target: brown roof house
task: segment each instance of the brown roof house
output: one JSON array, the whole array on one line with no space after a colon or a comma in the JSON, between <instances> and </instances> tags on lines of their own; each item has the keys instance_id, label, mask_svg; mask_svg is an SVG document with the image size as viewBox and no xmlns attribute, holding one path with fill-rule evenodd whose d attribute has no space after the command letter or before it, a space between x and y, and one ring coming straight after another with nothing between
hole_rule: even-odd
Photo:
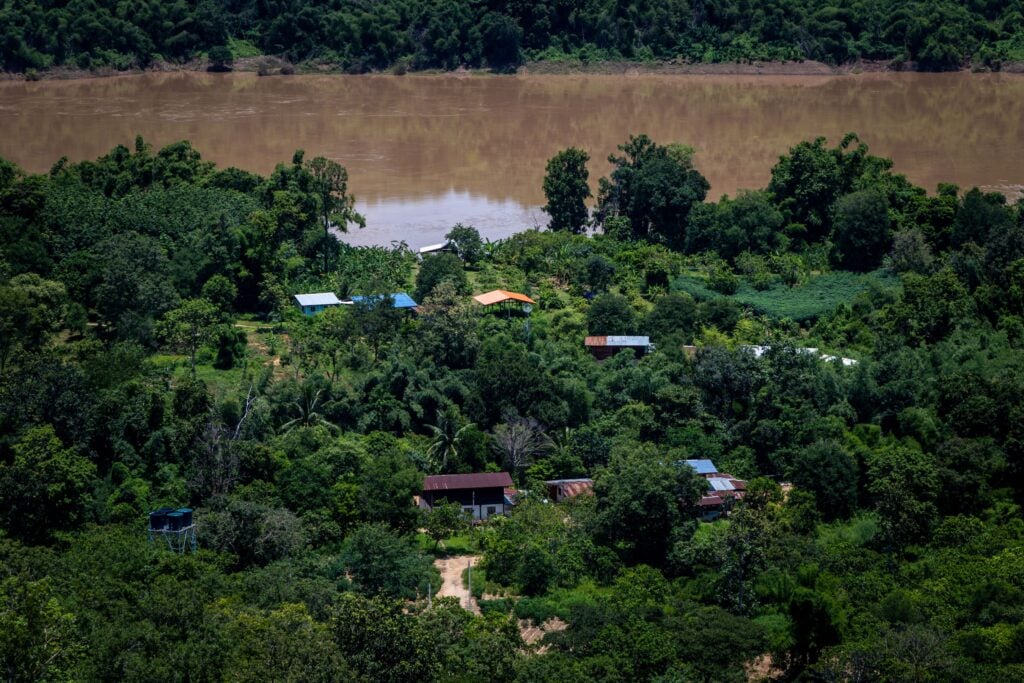
<instances>
[{"instance_id":1,"label":"brown roof house","mask_svg":"<svg viewBox=\"0 0 1024 683\"><path fill-rule=\"evenodd\" d=\"M604 360L625 349L632 349L638 358L644 356L655 349L648 336L637 336L609 335L607 336L586 336L585 345L589 352L598 360Z\"/></svg>"},{"instance_id":2,"label":"brown roof house","mask_svg":"<svg viewBox=\"0 0 1024 683\"><path fill-rule=\"evenodd\" d=\"M544 482L547 489L547 493L548 499L556 503L581 495L593 495L593 480L588 478L574 478L568 479L549 480Z\"/></svg>"},{"instance_id":3,"label":"brown roof house","mask_svg":"<svg viewBox=\"0 0 1024 683\"><path fill-rule=\"evenodd\" d=\"M513 487L512 480L508 472L463 474L433 475L425 477L419 507L430 511L436 504L440 504L444 501L458 503L466 513L472 515L474 520L485 520L494 515L507 513L512 503L506 497L506 490Z\"/></svg>"}]
</instances>

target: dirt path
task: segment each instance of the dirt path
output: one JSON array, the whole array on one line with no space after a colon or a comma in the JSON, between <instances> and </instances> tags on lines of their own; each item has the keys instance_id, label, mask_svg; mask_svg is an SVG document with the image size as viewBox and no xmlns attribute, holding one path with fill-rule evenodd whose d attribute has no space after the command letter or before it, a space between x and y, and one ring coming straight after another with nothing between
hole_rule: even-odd
<instances>
[{"instance_id":1,"label":"dirt path","mask_svg":"<svg viewBox=\"0 0 1024 683\"><path fill-rule=\"evenodd\" d=\"M442 583L440 588L434 595L438 597L456 597L464 608L476 614L480 613L479 607L472 597L468 588L463 584L462 575L470 564L475 565L480 561L480 556L470 555L464 555L455 557L435 560L434 564L440 572L442 577Z\"/></svg>"},{"instance_id":2,"label":"dirt path","mask_svg":"<svg viewBox=\"0 0 1024 683\"><path fill-rule=\"evenodd\" d=\"M568 627L566 623L557 617L552 617L540 625L533 625L530 620L524 619L519 619L519 628L521 636L525 644L532 646L540 642L547 633L564 630ZM548 645L541 645L535 650L539 653L545 653L548 649Z\"/></svg>"}]
</instances>

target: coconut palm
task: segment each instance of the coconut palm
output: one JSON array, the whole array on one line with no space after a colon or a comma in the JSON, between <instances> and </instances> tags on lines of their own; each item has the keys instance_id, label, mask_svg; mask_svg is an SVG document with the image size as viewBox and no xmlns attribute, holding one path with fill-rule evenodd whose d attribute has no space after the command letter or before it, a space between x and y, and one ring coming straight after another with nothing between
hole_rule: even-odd
<instances>
[{"instance_id":1,"label":"coconut palm","mask_svg":"<svg viewBox=\"0 0 1024 683\"><path fill-rule=\"evenodd\" d=\"M439 471L445 471L449 458L457 457L459 448L464 435L474 424L470 423L460 424L461 420L457 411L450 408L439 414L437 425L426 425L431 432L432 440L427 452L434 462L439 464Z\"/></svg>"},{"instance_id":2,"label":"coconut palm","mask_svg":"<svg viewBox=\"0 0 1024 683\"><path fill-rule=\"evenodd\" d=\"M296 409L298 416L282 425L281 430L286 432L296 427L304 428L322 425L336 431L340 431L339 427L327 420L321 412L321 399L324 389L316 389L311 382L305 382L301 387L300 397L291 403Z\"/></svg>"}]
</instances>

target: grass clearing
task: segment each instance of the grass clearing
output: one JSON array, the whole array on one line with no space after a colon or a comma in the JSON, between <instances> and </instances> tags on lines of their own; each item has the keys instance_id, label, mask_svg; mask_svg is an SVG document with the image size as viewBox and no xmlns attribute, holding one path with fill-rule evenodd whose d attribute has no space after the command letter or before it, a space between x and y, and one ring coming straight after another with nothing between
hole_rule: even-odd
<instances>
[{"instance_id":1,"label":"grass clearing","mask_svg":"<svg viewBox=\"0 0 1024 683\"><path fill-rule=\"evenodd\" d=\"M475 554L479 552L477 537L474 532L470 532L445 539L435 546L434 540L422 532L416 534L416 540L422 552L441 558L463 555Z\"/></svg>"},{"instance_id":2,"label":"grass clearing","mask_svg":"<svg viewBox=\"0 0 1024 683\"><path fill-rule=\"evenodd\" d=\"M768 290L759 291L753 288L748 281L742 279L738 292L727 297L758 312L779 319L786 318L799 322L807 322L829 313L842 303L849 303L859 294L873 288L892 289L899 286L898 277L883 269L867 273L856 273L845 271L834 271L813 276L801 285L791 288L780 282L775 283ZM715 299L725 296L708 288L706 277L693 273L681 276L672 283L672 290L690 293L697 300Z\"/></svg>"}]
</instances>

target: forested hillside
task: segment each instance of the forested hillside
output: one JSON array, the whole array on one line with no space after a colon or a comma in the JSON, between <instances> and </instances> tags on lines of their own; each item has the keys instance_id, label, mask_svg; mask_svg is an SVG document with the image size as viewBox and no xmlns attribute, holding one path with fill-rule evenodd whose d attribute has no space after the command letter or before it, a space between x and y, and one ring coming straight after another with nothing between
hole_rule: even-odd
<instances>
[{"instance_id":1,"label":"forested hillside","mask_svg":"<svg viewBox=\"0 0 1024 683\"><path fill-rule=\"evenodd\" d=\"M462 66L507 70L526 60L684 60L704 62L811 59L836 65L860 59L913 61L923 70L957 69L969 63L997 67L1004 60L1024 60L1024 11L1020 0L914 0L841 1L825 0L693 0L614 2L607 0L548 0L540 3L499 0L268 0L214 0L159 2L152 0L3 0L0 4L0 63L8 71L38 70L62 64L89 70L97 67L139 68L160 60L181 63L228 46L211 56L275 55L296 62L324 62L355 73L392 67L453 69Z\"/></svg>"},{"instance_id":2,"label":"forested hillside","mask_svg":"<svg viewBox=\"0 0 1024 683\"><path fill-rule=\"evenodd\" d=\"M325 224L356 230L361 220L343 167L299 152L267 177L208 164L184 141L156 152L142 140L89 163L58 162L48 174L32 175L0 160L0 671L11 681L746 681L1009 681L1024 677L1024 211L996 195L944 185L933 195L913 186L851 135L834 146L821 139L797 144L775 165L768 188L711 203L693 150L638 135L622 143L596 197L597 236L588 234L587 154L571 148L551 159L544 185L552 228L489 243L470 226L452 226L453 252L417 259L406 246L349 248ZM457 507L426 515L412 503L427 474L510 471L520 493L510 515L471 529ZM199 551L180 555L147 538L147 512L162 506L195 508ZM704 458L746 483L745 496L715 521L700 521L705 484L684 461ZM480 555L471 580L480 615L438 597L433 557L460 553ZM292 294L381 295L404 291L421 304L414 315L371 299L304 317ZM599 363L583 346L585 335L650 335L657 349L640 359L629 349ZM499 288L525 293L538 303L528 315L487 312L468 295ZM594 493L556 504L547 499L543 480L591 476Z\"/></svg>"}]
</instances>

